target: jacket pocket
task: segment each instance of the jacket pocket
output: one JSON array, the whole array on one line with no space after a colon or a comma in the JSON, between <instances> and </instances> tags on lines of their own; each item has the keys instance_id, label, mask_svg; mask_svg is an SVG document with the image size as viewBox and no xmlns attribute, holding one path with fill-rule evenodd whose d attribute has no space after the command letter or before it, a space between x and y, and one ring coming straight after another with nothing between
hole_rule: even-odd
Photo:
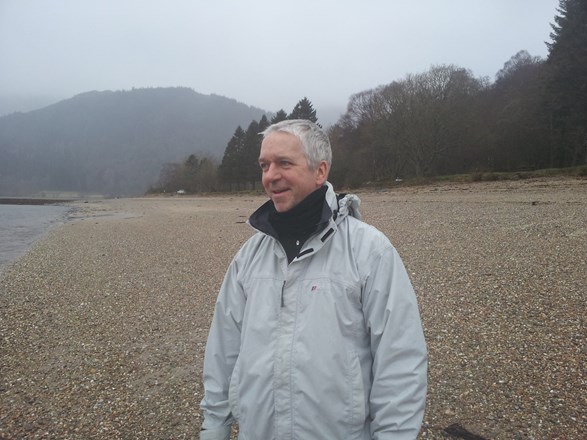
<instances>
[{"instance_id":1,"label":"jacket pocket","mask_svg":"<svg viewBox=\"0 0 587 440\"><path fill-rule=\"evenodd\" d=\"M240 357L238 357L236 362L230 379L228 393L229 405L233 416L238 422L239 418L239 363Z\"/></svg>"},{"instance_id":2,"label":"jacket pocket","mask_svg":"<svg viewBox=\"0 0 587 440\"><path fill-rule=\"evenodd\" d=\"M347 369L347 410L349 430L351 439L363 439L364 426L367 415L366 409L367 405L367 400L363 383L363 378L362 371L358 354L353 350L347 351L347 360L348 364Z\"/></svg>"}]
</instances>

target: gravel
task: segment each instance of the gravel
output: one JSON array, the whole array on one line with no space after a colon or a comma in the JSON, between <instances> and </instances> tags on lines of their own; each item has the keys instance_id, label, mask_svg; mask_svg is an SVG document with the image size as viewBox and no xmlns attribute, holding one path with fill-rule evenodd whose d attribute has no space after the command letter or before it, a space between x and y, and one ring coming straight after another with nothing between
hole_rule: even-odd
<instances>
[{"instance_id":1,"label":"gravel","mask_svg":"<svg viewBox=\"0 0 587 440\"><path fill-rule=\"evenodd\" d=\"M205 343L217 292L230 259L252 232L245 220L265 199L261 195L230 197L166 197L78 202L71 221L50 233L0 276L0 439L195 439L200 428L201 372ZM587 179L534 179L509 182L431 185L359 192L364 219L386 233L402 255L417 293L430 356L428 404L420 438L551 439L587 439L587 393L585 303L587 284Z\"/></svg>"}]
</instances>

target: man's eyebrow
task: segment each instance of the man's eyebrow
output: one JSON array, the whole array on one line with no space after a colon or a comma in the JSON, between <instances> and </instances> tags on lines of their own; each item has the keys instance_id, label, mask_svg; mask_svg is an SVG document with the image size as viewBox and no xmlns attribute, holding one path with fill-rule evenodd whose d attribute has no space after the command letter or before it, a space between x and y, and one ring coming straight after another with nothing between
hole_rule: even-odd
<instances>
[{"instance_id":1,"label":"man's eyebrow","mask_svg":"<svg viewBox=\"0 0 587 440\"><path fill-rule=\"evenodd\" d=\"M293 162L293 160L291 156L285 155L279 155L281 156L277 156L272 159L276 162L282 161L286 160L285 161ZM260 162L265 162L270 161L270 160L266 158L261 156L258 160Z\"/></svg>"}]
</instances>

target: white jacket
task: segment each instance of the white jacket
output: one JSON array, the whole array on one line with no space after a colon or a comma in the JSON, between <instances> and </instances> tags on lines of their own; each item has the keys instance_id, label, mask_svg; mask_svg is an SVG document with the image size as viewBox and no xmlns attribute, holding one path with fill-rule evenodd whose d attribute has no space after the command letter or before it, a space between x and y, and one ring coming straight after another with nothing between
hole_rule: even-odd
<instances>
[{"instance_id":1,"label":"white jacket","mask_svg":"<svg viewBox=\"0 0 587 440\"><path fill-rule=\"evenodd\" d=\"M359 199L349 194L339 201L328 182L326 200L332 211L327 227L306 241L298 256L289 265L283 247L275 238L260 231L245 243L230 265L219 293L205 353L204 374L205 395L201 405L204 418L200 440L228 440L233 419L239 422L239 440L415 439L419 431L424 413L427 382L427 354L415 295L403 264L395 249L381 232L357 219Z\"/></svg>"}]
</instances>

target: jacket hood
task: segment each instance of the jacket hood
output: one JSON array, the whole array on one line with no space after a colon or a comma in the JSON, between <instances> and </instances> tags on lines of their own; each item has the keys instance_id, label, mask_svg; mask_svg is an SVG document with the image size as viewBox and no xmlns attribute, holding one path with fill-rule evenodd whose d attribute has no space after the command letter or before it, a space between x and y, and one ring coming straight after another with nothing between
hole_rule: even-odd
<instances>
[{"instance_id":1,"label":"jacket hood","mask_svg":"<svg viewBox=\"0 0 587 440\"><path fill-rule=\"evenodd\" d=\"M360 198L353 194L342 194L337 196L334 191L333 187L330 182L325 182L328 189L326 195L326 201L331 208L331 212L336 213L337 222L348 215L354 217L359 220L361 220L361 215L359 210L360 202Z\"/></svg>"}]
</instances>

